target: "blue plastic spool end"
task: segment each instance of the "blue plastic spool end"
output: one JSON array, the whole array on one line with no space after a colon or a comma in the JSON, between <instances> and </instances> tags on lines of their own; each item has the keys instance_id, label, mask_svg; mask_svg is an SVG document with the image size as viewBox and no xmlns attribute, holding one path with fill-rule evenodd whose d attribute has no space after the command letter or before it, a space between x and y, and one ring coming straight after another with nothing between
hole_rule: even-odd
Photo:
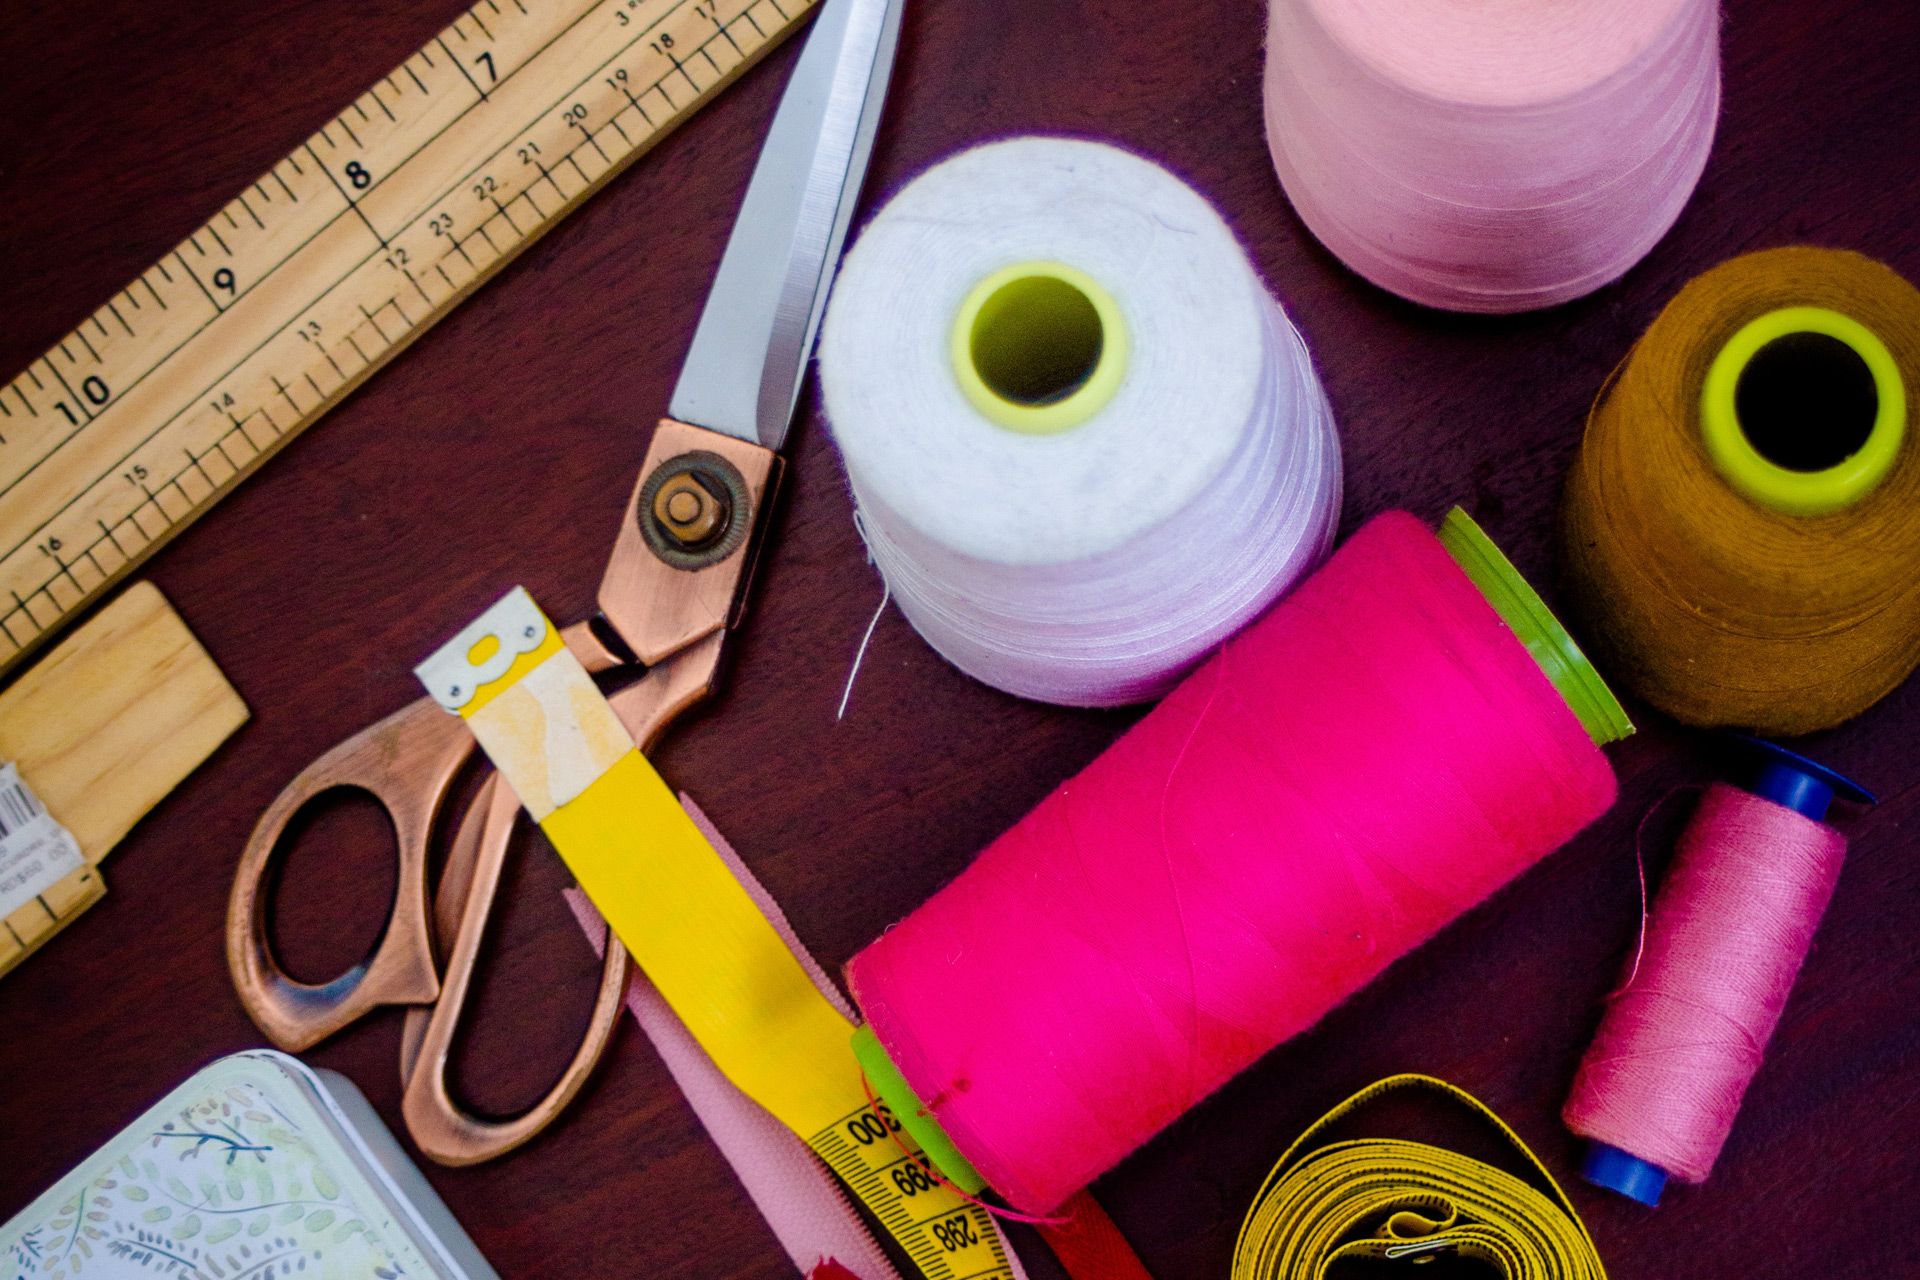
<instances>
[{"instance_id":1,"label":"blue plastic spool end","mask_svg":"<svg viewBox=\"0 0 1920 1280\"><path fill-rule=\"evenodd\" d=\"M1860 804L1876 804L1874 795L1848 778L1780 746L1750 736L1734 734L1727 737L1754 757L1754 769L1744 786L1750 793L1786 807L1816 822L1823 821L1835 796ZM1580 1172L1588 1181L1650 1207L1657 1207L1669 1174L1665 1170L1626 1151L1597 1140L1590 1143Z\"/></svg>"},{"instance_id":2,"label":"blue plastic spool end","mask_svg":"<svg viewBox=\"0 0 1920 1280\"><path fill-rule=\"evenodd\" d=\"M1731 735L1733 740L1758 757L1758 768L1746 787L1751 793L1779 804L1816 821L1822 821L1835 795L1852 802L1871 805L1877 802L1872 794L1846 777L1778 745L1743 735Z\"/></svg>"},{"instance_id":3,"label":"blue plastic spool end","mask_svg":"<svg viewBox=\"0 0 1920 1280\"><path fill-rule=\"evenodd\" d=\"M1649 1207L1657 1207L1668 1176L1664 1170L1625 1151L1602 1142L1594 1141L1589 1144L1581 1172L1589 1182L1618 1193Z\"/></svg>"}]
</instances>

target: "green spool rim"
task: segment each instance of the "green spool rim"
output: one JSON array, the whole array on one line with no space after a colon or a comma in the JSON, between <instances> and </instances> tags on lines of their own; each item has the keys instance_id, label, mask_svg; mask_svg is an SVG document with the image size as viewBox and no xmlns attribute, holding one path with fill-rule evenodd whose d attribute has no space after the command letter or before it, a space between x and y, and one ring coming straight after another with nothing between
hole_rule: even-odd
<instances>
[{"instance_id":1,"label":"green spool rim","mask_svg":"<svg viewBox=\"0 0 1920 1280\"><path fill-rule=\"evenodd\" d=\"M1085 272L1059 262L1035 260L1005 267L981 279L963 299L950 332L950 356L957 382L970 404L987 420L1007 430L1030 435L1050 435L1068 431L1089 421L1111 400L1124 379L1129 363L1129 336L1118 303L1102 285ZM1078 292L1092 306L1101 334L1099 353L1083 384L1059 400L1043 404L1024 404L1009 400L989 386L976 365L973 351L975 328L984 307L1009 286L1024 282L1049 280L1063 283Z\"/></svg>"},{"instance_id":2,"label":"green spool rim","mask_svg":"<svg viewBox=\"0 0 1920 1280\"><path fill-rule=\"evenodd\" d=\"M1636 731L1626 713L1585 655L1536 593L1505 556L1464 510L1456 506L1448 512L1437 533L1443 546L1517 636L1598 745L1620 740Z\"/></svg>"},{"instance_id":3,"label":"green spool rim","mask_svg":"<svg viewBox=\"0 0 1920 1280\"><path fill-rule=\"evenodd\" d=\"M1768 312L1740 328L1715 357L1703 382L1701 405L1702 438L1709 455L1723 477L1747 498L1766 507L1793 515L1816 516L1836 512L1862 499L1883 481L1898 457L1906 426L1905 390L1896 360L1877 336L1858 321L1824 307L1798 306ZM1797 333L1817 333L1841 341L1861 358L1873 378L1879 407L1867 438L1856 452L1830 467L1812 473L1781 467L1756 450L1740 424L1735 405L1739 378L1755 355L1771 341Z\"/></svg>"},{"instance_id":4,"label":"green spool rim","mask_svg":"<svg viewBox=\"0 0 1920 1280\"><path fill-rule=\"evenodd\" d=\"M889 1057L870 1026L862 1025L853 1034L852 1045L855 1056L877 1095L919 1145L941 1174L967 1194L976 1196L986 1189L986 1182L931 1115Z\"/></svg>"}]
</instances>

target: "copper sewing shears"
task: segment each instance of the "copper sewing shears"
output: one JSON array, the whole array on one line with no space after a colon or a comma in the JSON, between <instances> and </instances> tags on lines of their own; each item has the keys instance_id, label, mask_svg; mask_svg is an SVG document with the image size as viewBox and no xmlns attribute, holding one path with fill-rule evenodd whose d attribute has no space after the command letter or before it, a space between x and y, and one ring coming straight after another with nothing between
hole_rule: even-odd
<instances>
[{"instance_id":1,"label":"copper sewing shears","mask_svg":"<svg viewBox=\"0 0 1920 1280\"><path fill-rule=\"evenodd\" d=\"M651 440L598 593L599 616L563 630L564 641L591 673L643 673L609 698L640 749L648 750L674 716L712 691L727 631L740 622L764 513L779 480L779 455L798 401L802 377L867 164L897 44L902 0L825 0L771 126L670 404ZM627 953L611 937L588 1033L557 1085L527 1113L496 1123L465 1114L447 1092L446 1064L520 802L496 776L488 776L456 829L429 915L427 880L431 835L475 744L466 726L424 697L333 748L304 769L263 814L243 853L228 909L227 948L230 970L246 1010L276 1046L297 1052L381 1005L410 1005L402 1047L403 1115L422 1152L445 1164L471 1164L511 1150L552 1121L584 1084L611 1036L627 981ZM295 982L276 963L267 936L265 884L289 821L322 791L361 788L387 808L398 840L398 883L391 917L370 955L335 980L318 986Z\"/></svg>"}]
</instances>

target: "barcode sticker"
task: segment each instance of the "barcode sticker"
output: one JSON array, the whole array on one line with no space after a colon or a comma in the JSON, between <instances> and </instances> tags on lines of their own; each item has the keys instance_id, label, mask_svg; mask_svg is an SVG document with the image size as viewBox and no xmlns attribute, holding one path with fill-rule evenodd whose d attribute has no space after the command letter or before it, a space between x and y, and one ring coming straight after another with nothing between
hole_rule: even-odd
<instances>
[{"instance_id":1,"label":"barcode sticker","mask_svg":"<svg viewBox=\"0 0 1920 1280\"><path fill-rule=\"evenodd\" d=\"M5 918L68 876L84 868L85 863L76 840L44 808L12 763L0 767L0 918Z\"/></svg>"}]
</instances>

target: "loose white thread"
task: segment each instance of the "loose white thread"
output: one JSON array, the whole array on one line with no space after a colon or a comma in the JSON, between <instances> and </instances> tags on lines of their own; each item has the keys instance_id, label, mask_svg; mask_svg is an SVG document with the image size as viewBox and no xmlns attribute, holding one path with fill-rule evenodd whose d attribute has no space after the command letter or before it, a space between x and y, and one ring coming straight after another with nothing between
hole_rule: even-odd
<instances>
[{"instance_id":1,"label":"loose white thread","mask_svg":"<svg viewBox=\"0 0 1920 1280\"><path fill-rule=\"evenodd\" d=\"M1110 146L1064 139L1026 138L988 145L948 160L914 181L876 217L848 256L821 336L821 380L829 420L846 464L870 555L906 618L935 649L969 675L1011 693L1066 705L1111 706L1155 698L1318 563L1330 548L1340 508L1341 463L1331 410L1302 337L1260 282L1230 230L1201 197L1158 166ZM987 275L1026 261L1053 261L1085 273L1111 294L1125 322L1129 364L1119 390L1085 423L1051 436L1024 435L988 421L963 395L954 371L951 332L962 298Z\"/></svg>"}]
</instances>

